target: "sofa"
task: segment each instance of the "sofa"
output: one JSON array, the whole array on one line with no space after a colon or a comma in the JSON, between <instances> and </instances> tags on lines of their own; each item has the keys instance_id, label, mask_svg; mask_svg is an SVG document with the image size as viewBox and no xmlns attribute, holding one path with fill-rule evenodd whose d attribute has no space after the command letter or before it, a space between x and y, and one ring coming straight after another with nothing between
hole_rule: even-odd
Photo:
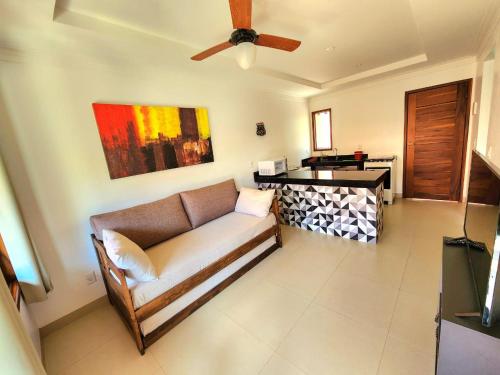
<instances>
[{"instance_id":1,"label":"sofa","mask_svg":"<svg viewBox=\"0 0 500 375\"><path fill-rule=\"evenodd\" d=\"M109 301L116 309L132 335L141 354L155 341L282 245L277 200L273 199L269 212L264 218L235 212L238 193L233 179L207 187L179 193L157 201L136 206L117 211L94 215L90 219L93 232L91 236L96 252ZM103 242L104 230L113 230L133 241L147 254L159 275L154 281L142 282L132 279L110 259Z\"/></svg>"}]
</instances>

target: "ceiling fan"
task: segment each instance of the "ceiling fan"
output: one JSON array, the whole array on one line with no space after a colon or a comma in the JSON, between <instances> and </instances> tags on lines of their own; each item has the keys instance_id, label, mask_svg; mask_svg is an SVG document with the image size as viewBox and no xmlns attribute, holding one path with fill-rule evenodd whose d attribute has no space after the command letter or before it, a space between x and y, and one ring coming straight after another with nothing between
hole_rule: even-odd
<instances>
[{"instance_id":1,"label":"ceiling fan","mask_svg":"<svg viewBox=\"0 0 500 375\"><path fill-rule=\"evenodd\" d=\"M290 52L294 51L300 46L301 42L297 40L266 34L258 34L251 28L252 8L252 0L229 0L229 4L231 13L234 31L233 31L229 40L214 46L196 55L191 57L192 60L199 61L203 60L217 53L234 46L237 46L237 60L241 68L247 69L255 63L256 51L256 45L261 46L278 49Z\"/></svg>"}]
</instances>

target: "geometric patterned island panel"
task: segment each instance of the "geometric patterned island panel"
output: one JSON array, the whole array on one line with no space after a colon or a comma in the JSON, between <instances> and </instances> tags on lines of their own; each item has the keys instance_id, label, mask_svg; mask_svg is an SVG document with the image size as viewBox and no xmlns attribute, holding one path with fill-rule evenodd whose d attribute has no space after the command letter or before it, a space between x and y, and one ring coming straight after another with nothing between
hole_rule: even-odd
<instances>
[{"instance_id":1,"label":"geometric patterned island panel","mask_svg":"<svg viewBox=\"0 0 500 375\"><path fill-rule=\"evenodd\" d=\"M369 243L376 243L383 231L383 182L376 188L366 188L293 184L267 183L257 183L260 190L275 189L278 200L281 219L284 224L312 231Z\"/></svg>"}]
</instances>

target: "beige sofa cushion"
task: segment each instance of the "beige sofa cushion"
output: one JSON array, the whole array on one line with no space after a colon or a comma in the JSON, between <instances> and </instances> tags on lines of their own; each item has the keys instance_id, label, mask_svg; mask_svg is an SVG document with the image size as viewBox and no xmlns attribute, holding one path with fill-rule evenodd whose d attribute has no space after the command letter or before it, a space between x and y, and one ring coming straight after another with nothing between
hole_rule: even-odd
<instances>
[{"instance_id":1,"label":"beige sofa cushion","mask_svg":"<svg viewBox=\"0 0 500 375\"><path fill-rule=\"evenodd\" d=\"M182 192L180 194L185 209L193 228L196 228L210 221L218 218L230 212L234 211L238 195L233 178L221 183L194 190Z\"/></svg>"},{"instance_id":2,"label":"beige sofa cushion","mask_svg":"<svg viewBox=\"0 0 500 375\"><path fill-rule=\"evenodd\" d=\"M185 233L152 247L146 251L158 274L159 279L155 281L129 284L134 305L137 308L152 300L158 296L219 259L274 225L277 222L273 213L263 218L232 212L191 231Z\"/></svg>"},{"instance_id":3,"label":"beige sofa cushion","mask_svg":"<svg viewBox=\"0 0 500 375\"><path fill-rule=\"evenodd\" d=\"M192 229L191 225L182 204L179 194L175 194L167 198L153 202L136 206L121 210L92 216L90 220L94 233L99 240L102 240L102 233L103 229L109 229L120 233L128 238L144 249L164 241L172 237Z\"/></svg>"}]
</instances>

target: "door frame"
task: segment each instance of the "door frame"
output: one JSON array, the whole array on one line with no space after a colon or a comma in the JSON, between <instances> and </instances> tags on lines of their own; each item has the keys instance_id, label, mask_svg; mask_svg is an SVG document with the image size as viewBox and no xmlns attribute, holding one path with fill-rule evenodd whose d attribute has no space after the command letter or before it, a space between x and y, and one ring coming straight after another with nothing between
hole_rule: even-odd
<instances>
[{"instance_id":1,"label":"door frame","mask_svg":"<svg viewBox=\"0 0 500 375\"><path fill-rule=\"evenodd\" d=\"M404 103L404 139L403 162L403 198L407 198L406 193L406 173L407 143L408 121L408 99L409 95L430 89L434 89L454 84L467 83L467 93L468 97L466 101L466 112L464 128L463 153L461 165L460 192L460 198L459 202L464 202L464 193L463 188L465 173L465 166L469 151L467 147L469 135L469 123L471 104L472 96L471 98L473 82L473 78L466 79L445 83L417 89L408 91L405 92Z\"/></svg>"}]
</instances>

